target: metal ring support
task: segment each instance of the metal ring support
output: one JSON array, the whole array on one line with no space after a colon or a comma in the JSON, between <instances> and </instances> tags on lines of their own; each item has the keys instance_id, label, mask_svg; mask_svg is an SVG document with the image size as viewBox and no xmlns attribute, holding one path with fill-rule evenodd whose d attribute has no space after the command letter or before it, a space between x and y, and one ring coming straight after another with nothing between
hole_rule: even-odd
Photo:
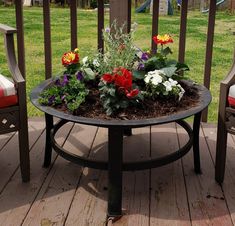
<instances>
[{"instance_id":1,"label":"metal ring support","mask_svg":"<svg viewBox=\"0 0 235 226\"><path fill-rule=\"evenodd\" d=\"M147 160L131 162L123 162L122 170L125 171L129 171L142 170L159 167L167 164L177 160L183 156L189 151L193 144L193 133L192 129L188 123L183 120L180 120L175 122L185 129L189 136L189 140L188 141L183 147L178 150L174 152L159 158L155 158ZM52 145L54 149L59 155L67 160L85 167L104 170L108 170L108 162L105 161L93 160L73 154L69 152L62 147L56 142L55 137L56 134L59 129L65 124L70 121L62 120L61 120L57 123L56 123L50 133Z\"/></svg>"}]
</instances>

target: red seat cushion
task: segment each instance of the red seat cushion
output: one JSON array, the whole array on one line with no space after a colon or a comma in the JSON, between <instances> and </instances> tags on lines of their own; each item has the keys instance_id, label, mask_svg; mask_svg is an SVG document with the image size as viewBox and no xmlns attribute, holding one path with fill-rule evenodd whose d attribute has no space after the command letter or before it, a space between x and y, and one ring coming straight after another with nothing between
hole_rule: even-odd
<instances>
[{"instance_id":1,"label":"red seat cushion","mask_svg":"<svg viewBox=\"0 0 235 226\"><path fill-rule=\"evenodd\" d=\"M0 97L0 108L8 107L9 106L16 105L18 103L18 99L17 95L14 95L10 96Z\"/></svg>"},{"instance_id":2,"label":"red seat cushion","mask_svg":"<svg viewBox=\"0 0 235 226\"><path fill-rule=\"evenodd\" d=\"M14 83L7 78L0 74L0 108L6 107L10 106L15 105L18 103L18 99Z\"/></svg>"}]
</instances>

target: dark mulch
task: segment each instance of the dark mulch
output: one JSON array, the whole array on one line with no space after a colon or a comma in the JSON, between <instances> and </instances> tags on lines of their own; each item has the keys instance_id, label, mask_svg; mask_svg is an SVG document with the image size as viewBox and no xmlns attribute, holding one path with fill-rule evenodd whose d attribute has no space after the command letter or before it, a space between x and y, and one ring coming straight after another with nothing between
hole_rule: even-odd
<instances>
[{"instance_id":1,"label":"dark mulch","mask_svg":"<svg viewBox=\"0 0 235 226\"><path fill-rule=\"evenodd\" d=\"M84 117L100 119L113 119L132 120L141 119L152 118L169 115L180 111L184 111L193 107L197 105L199 101L199 97L198 90L195 85L189 85L183 82L181 82L182 87L185 89L185 93L180 102L176 98L170 97L172 98L160 98L154 101L150 99L145 99L143 103L139 106L132 106L118 112L111 117L106 115L99 98L99 93L97 89L93 89L91 90L86 102L82 104L79 108L75 113L76 115Z\"/></svg>"}]
</instances>

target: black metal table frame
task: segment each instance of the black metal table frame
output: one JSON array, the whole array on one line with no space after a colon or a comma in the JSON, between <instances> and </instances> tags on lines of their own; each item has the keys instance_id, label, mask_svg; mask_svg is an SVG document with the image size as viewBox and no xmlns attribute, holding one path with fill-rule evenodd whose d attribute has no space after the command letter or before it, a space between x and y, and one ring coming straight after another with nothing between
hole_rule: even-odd
<instances>
[{"instance_id":1,"label":"black metal table frame","mask_svg":"<svg viewBox=\"0 0 235 226\"><path fill-rule=\"evenodd\" d=\"M36 88L35 88L31 94L31 100L33 104L41 110L45 112L46 126L46 142L44 163L44 167L48 167L51 162L52 147L61 156L66 159L82 166L87 167L104 170L108 170L108 216L111 217L122 216L122 175L123 171L128 171L141 170L159 167L177 160L182 157L193 147L194 161L194 168L196 173L201 173L199 145L199 138L200 122L202 110L207 107L211 100L210 92L204 86L198 86L200 96L199 105L179 113L154 119L134 120L104 120L85 118L76 116L66 113L61 112L53 108L45 106L41 106L38 102L38 96L47 86L51 84L52 78L44 82ZM137 128L146 126L164 124L170 122L175 122L185 129L189 137L188 142L178 150L162 157L158 158L132 162L123 162L123 135L131 135L132 128ZM58 144L55 139L55 135L60 128L68 122L72 122L108 128L108 162L103 161L93 160L70 153ZM193 128L185 121L183 119L187 118L194 115ZM53 119L53 115L61 119L54 126Z\"/></svg>"}]
</instances>

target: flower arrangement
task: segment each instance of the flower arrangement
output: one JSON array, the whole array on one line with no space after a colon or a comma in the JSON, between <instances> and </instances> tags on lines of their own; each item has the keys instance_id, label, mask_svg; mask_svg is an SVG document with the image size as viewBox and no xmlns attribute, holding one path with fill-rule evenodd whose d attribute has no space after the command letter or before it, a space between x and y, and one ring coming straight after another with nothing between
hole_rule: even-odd
<instances>
[{"instance_id":1,"label":"flower arrangement","mask_svg":"<svg viewBox=\"0 0 235 226\"><path fill-rule=\"evenodd\" d=\"M97 95L106 115L111 116L125 109L134 107L143 109L145 101L149 100L154 101L161 99L169 100L171 98L177 102L181 101L185 91L181 84L180 80L183 78L182 71L189 70L188 66L167 58L172 52L168 44L173 42L171 35L158 35L153 37L154 42L158 45L158 49L156 53L144 52L133 45L133 35L134 31L128 34L123 31L124 27L118 28L114 25L111 29L105 29L103 33L105 45L105 54L98 53L93 56L87 56L81 59L78 49L65 53L62 57L62 64L65 68L63 75L54 79L53 85L49 87L42 92L39 100L40 104L56 107L63 106L69 111L76 114L84 103L92 99L92 95Z\"/></svg>"}]
</instances>

